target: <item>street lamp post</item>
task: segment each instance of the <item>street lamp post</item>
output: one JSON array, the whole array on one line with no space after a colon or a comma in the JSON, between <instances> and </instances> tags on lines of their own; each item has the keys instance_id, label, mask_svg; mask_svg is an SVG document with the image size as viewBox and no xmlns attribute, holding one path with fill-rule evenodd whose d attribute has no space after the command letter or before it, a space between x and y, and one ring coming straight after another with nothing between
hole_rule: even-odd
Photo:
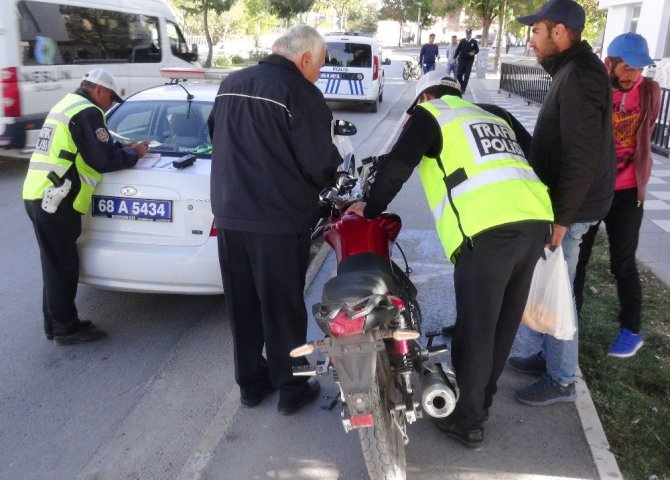
<instances>
[{"instance_id":1,"label":"street lamp post","mask_svg":"<svg viewBox=\"0 0 670 480\"><path fill-rule=\"evenodd\" d=\"M417 46L421 46L421 36L420 38L421 32L421 25L420 21L421 15L421 3L417 1L416 5L418 6L417 27Z\"/></svg>"}]
</instances>

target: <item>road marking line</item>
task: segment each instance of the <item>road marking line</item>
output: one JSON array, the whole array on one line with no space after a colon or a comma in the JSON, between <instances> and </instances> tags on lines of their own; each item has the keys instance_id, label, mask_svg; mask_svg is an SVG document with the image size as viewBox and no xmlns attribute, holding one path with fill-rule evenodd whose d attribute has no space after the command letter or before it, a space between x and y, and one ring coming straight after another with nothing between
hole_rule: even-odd
<instances>
[{"instance_id":1,"label":"road marking line","mask_svg":"<svg viewBox=\"0 0 670 480\"><path fill-rule=\"evenodd\" d=\"M199 480L210 463L214 455L215 450L228 429L240 407L238 390L237 385L225 395L225 398L219 410L204 432L197 446L185 464L176 480Z\"/></svg>"}]
</instances>

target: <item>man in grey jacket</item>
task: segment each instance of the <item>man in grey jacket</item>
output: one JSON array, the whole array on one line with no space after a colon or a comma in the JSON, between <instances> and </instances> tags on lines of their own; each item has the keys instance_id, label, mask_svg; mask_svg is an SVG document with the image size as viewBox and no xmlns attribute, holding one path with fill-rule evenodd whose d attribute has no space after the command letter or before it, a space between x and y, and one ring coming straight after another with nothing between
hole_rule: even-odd
<instances>
[{"instance_id":1,"label":"man in grey jacket","mask_svg":"<svg viewBox=\"0 0 670 480\"><path fill-rule=\"evenodd\" d=\"M581 239L588 229L607 214L613 197L615 165L611 119L611 91L608 74L604 65L581 36L585 23L584 9L573 0L549 0L534 14L517 18L519 22L532 26L531 45L539 62L552 77L552 85L543 102L533 136L529 161L542 181L549 187L554 215L553 232L549 247L563 247L571 281L574 279ZM516 392L516 399L522 403L535 406L575 401L575 374L578 362L578 340L576 332L573 340L561 341L544 334L541 351L529 357L511 357L507 363L513 370L528 374L543 375L540 380Z\"/></svg>"}]
</instances>

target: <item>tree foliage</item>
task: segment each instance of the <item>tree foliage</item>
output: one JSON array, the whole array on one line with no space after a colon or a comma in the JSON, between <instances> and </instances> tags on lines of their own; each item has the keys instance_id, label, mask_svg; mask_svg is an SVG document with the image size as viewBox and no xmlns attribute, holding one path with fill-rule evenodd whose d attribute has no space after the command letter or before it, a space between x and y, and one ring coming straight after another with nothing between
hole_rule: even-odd
<instances>
[{"instance_id":1,"label":"tree foliage","mask_svg":"<svg viewBox=\"0 0 670 480\"><path fill-rule=\"evenodd\" d=\"M269 8L270 12L276 15L280 18L285 19L287 23L287 28L291 19L300 13L309 12L316 0L269 0Z\"/></svg>"},{"instance_id":2,"label":"tree foliage","mask_svg":"<svg viewBox=\"0 0 670 480\"><path fill-rule=\"evenodd\" d=\"M207 57L204 63L204 67L210 67L212 62L213 48L214 43L210 31L210 16L213 14L219 15L230 10L236 0L173 0L173 4L184 13L185 17L190 16L201 19L204 33L208 47L208 52Z\"/></svg>"}]
</instances>

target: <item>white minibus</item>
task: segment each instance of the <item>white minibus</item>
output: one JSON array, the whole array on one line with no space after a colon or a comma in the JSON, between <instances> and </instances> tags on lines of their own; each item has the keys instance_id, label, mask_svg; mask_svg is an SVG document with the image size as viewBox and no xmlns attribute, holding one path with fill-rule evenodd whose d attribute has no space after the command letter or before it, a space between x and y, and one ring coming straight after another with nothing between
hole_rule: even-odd
<instances>
[{"instance_id":1,"label":"white minibus","mask_svg":"<svg viewBox=\"0 0 670 480\"><path fill-rule=\"evenodd\" d=\"M33 146L48 111L67 93L75 90L86 72L95 67L105 68L115 76L122 96L126 96L148 87L164 83L160 76L160 68L190 66L197 62L197 47L190 52L167 0L3 0L3 7L8 7L0 17L0 95L0 148L17 149Z\"/></svg>"}]
</instances>

